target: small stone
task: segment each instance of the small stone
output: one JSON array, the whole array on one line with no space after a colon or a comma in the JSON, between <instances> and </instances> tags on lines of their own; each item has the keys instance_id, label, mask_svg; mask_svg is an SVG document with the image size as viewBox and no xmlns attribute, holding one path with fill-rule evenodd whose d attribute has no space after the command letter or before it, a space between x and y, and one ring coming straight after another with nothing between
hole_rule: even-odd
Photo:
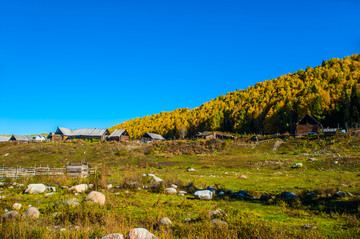
<instances>
[{"instance_id":1,"label":"small stone","mask_svg":"<svg viewBox=\"0 0 360 239\"><path fill-rule=\"evenodd\" d=\"M100 239L124 239L124 236L122 234L118 233L112 233L114 234L110 234L103 237Z\"/></svg>"},{"instance_id":2,"label":"small stone","mask_svg":"<svg viewBox=\"0 0 360 239\"><path fill-rule=\"evenodd\" d=\"M70 187L66 186L62 186L62 189L68 189Z\"/></svg>"},{"instance_id":3,"label":"small stone","mask_svg":"<svg viewBox=\"0 0 360 239\"><path fill-rule=\"evenodd\" d=\"M234 193L233 190L227 190L226 193L228 195L230 195Z\"/></svg>"},{"instance_id":4,"label":"small stone","mask_svg":"<svg viewBox=\"0 0 360 239\"><path fill-rule=\"evenodd\" d=\"M14 203L12 207L14 209L18 211L21 209L22 205L19 203Z\"/></svg>"},{"instance_id":5,"label":"small stone","mask_svg":"<svg viewBox=\"0 0 360 239\"><path fill-rule=\"evenodd\" d=\"M72 192L72 191L76 193L81 193L85 192L88 188L88 185L86 184L80 184L78 185L72 186L72 187L68 189L68 190Z\"/></svg>"},{"instance_id":6,"label":"small stone","mask_svg":"<svg viewBox=\"0 0 360 239\"><path fill-rule=\"evenodd\" d=\"M47 191L56 192L56 188L54 186L50 186L46 188Z\"/></svg>"},{"instance_id":7,"label":"small stone","mask_svg":"<svg viewBox=\"0 0 360 239\"><path fill-rule=\"evenodd\" d=\"M55 192L50 192L52 193L46 193L45 196L46 197L56 194Z\"/></svg>"},{"instance_id":8,"label":"small stone","mask_svg":"<svg viewBox=\"0 0 360 239\"><path fill-rule=\"evenodd\" d=\"M175 189L177 189L177 185L173 184L171 184L171 187Z\"/></svg>"},{"instance_id":9,"label":"small stone","mask_svg":"<svg viewBox=\"0 0 360 239\"><path fill-rule=\"evenodd\" d=\"M89 188L91 189L95 186L93 184L89 184Z\"/></svg>"},{"instance_id":10,"label":"small stone","mask_svg":"<svg viewBox=\"0 0 360 239\"><path fill-rule=\"evenodd\" d=\"M247 176L243 174L238 177L242 179L247 179Z\"/></svg>"},{"instance_id":11,"label":"small stone","mask_svg":"<svg viewBox=\"0 0 360 239\"><path fill-rule=\"evenodd\" d=\"M215 188L214 188L210 186L209 186L205 189L211 191L213 193L217 192L216 191Z\"/></svg>"},{"instance_id":12,"label":"small stone","mask_svg":"<svg viewBox=\"0 0 360 239\"><path fill-rule=\"evenodd\" d=\"M191 172L195 172L196 170L193 168L188 168L187 171Z\"/></svg>"},{"instance_id":13,"label":"small stone","mask_svg":"<svg viewBox=\"0 0 360 239\"><path fill-rule=\"evenodd\" d=\"M352 193L348 192L346 194L351 197L354 196Z\"/></svg>"},{"instance_id":14,"label":"small stone","mask_svg":"<svg viewBox=\"0 0 360 239\"><path fill-rule=\"evenodd\" d=\"M170 195L177 194L177 190L173 188L166 188L165 191L165 193Z\"/></svg>"},{"instance_id":15,"label":"small stone","mask_svg":"<svg viewBox=\"0 0 360 239\"><path fill-rule=\"evenodd\" d=\"M317 161L317 159L315 158L309 158L308 161L311 162Z\"/></svg>"},{"instance_id":16,"label":"small stone","mask_svg":"<svg viewBox=\"0 0 360 239\"><path fill-rule=\"evenodd\" d=\"M334 164L338 164L338 161L334 161Z\"/></svg>"},{"instance_id":17,"label":"small stone","mask_svg":"<svg viewBox=\"0 0 360 239\"><path fill-rule=\"evenodd\" d=\"M15 220L19 215L20 214L16 211L9 211L5 213L2 216L2 220L4 221L11 220Z\"/></svg>"},{"instance_id":18,"label":"small stone","mask_svg":"<svg viewBox=\"0 0 360 239\"><path fill-rule=\"evenodd\" d=\"M303 164L301 163L297 163L295 164L290 168L302 168L303 166Z\"/></svg>"},{"instance_id":19,"label":"small stone","mask_svg":"<svg viewBox=\"0 0 360 239\"><path fill-rule=\"evenodd\" d=\"M187 194L187 192L185 191L179 191L179 193L183 194Z\"/></svg>"},{"instance_id":20,"label":"small stone","mask_svg":"<svg viewBox=\"0 0 360 239\"><path fill-rule=\"evenodd\" d=\"M283 192L280 194L280 198L286 200L293 200L297 198L298 197L295 193L291 192Z\"/></svg>"},{"instance_id":21,"label":"small stone","mask_svg":"<svg viewBox=\"0 0 360 239\"><path fill-rule=\"evenodd\" d=\"M260 196L260 200L266 201L270 199L269 198L267 194L263 194Z\"/></svg>"},{"instance_id":22,"label":"small stone","mask_svg":"<svg viewBox=\"0 0 360 239\"><path fill-rule=\"evenodd\" d=\"M213 193L211 191L207 190L198 190L200 191L196 191L194 194L195 198L206 200L211 200L213 196Z\"/></svg>"},{"instance_id":23,"label":"small stone","mask_svg":"<svg viewBox=\"0 0 360 239\"><path fill-rule=\"evenodd\" d=\"M218 192L218 196L222 196L225 195L224 190L223 192L222 190Z\"/></svg>"},{"instance_id":24,"label":"small stone","mask_svg":"<svg viewBox=\"0 0 360 239\"><path fill-rule=\"evenodd\" d=\"M114 187L112 186L114 185L110 184L108 186L107 184L107 189L110 189Z\"/></svg>"},{"instance_id":25,"label":"small stone","mask_svg":"<svg viewBox=\"0 0 360 239\"><path fill-rule=\"evenodd\" d=\"M342 191L339 191L335 193L334 196L335 197L345 197L346 195L346 193Z\"/></svg>"},{"instance_id":26,"label":"small stone","mask_svg":"<svg viewBox=\"0 0 360 239\"><path fill-rule=\"evenodd\" d=\"M223 221L219 219L214 219L211 221L212 223L215 227L220 228L228 227L228 226L227 222Z\"/></svg>"},{"instance_id":27,"label":"small stone","mask_svg":"<svg viewBox=\"0 0 360 239\"><path fill-rule=\"evenodd\" d=\"M210 218L214 218L222 215L227 217L227 214L220 209L216 209L218 210L211 211L209 214Z\"/></svg>"},{"instance_id":28,"label":"small stone","mask_svg":"<svg viewBox=\"0 0 360 239\"><path fill-rule=\"evenodd\" d=\"M37 208L33 207L30 207L24 214L24 216L34 218L39 218L40 214L40 213Z\"/></svg>"},{"instance_id":29,"label":"small stone","mask_svg":"<svg viewBox=\"0 0 360 239\"><path fill-rule=\"evenodd\" d=\"M185 222L191 222L191 218L185 218L185 220L184 218Z\"/></svg>"},{"instance_id":30,"label":"small stone","mask_svg":"<svg viewBox=\"0 0 360 239\"><path fill-rule=\"evenodd\" d=\"M302 226L302 229L317 229L317 226L308 224L306 224Z\"/></svg>"},{"instance_id":31,"label":"small stone","mask_svg":"<svg viewBox=\"0 0 360 239\"><path fill-rule=\"evenodd\" d=\"M166 226L171 225L171 223L172 223L170 219L166 217L162 218L161 218L159 222L160 225L168 225Z\"/></svg>"}]
</instances>

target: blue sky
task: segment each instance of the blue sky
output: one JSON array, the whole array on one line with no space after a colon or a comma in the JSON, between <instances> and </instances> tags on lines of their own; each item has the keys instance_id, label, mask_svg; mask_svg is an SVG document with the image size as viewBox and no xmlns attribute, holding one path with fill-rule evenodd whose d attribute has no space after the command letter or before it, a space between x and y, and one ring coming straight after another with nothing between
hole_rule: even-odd
<instances>
[{"instance_id":1,"label":"blue sky","mask_svg":"<svg viewBox=\"0 0 360 239\"><path fill-rule=\"evenodd\" d=\"M320 65L323 59L338 58L360 52L359 1L352 0L338 1L242 1L238 0L208 1L175 1L156 0L152 1L91 1L5 0L0 2L0 134L31 134L54 131L59 126L74 128L89 127L106 128L129 119L184 107L196 107L218 96L237 89L243 89L256 83L311 66Z\"/></svg>"}]
</instances>

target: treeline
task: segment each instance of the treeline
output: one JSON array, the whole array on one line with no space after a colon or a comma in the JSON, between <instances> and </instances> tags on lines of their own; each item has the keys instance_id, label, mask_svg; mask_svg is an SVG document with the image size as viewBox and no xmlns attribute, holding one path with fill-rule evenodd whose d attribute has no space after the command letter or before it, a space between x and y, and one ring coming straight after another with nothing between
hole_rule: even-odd
<instances>
[{"instance_id":1,"label":"treeline","mask_svg":"<svg viewBox=\"0 0 360 239\"><path fill-rule=\"evenodd\" d=\"M355 54L342 59L334 58L327 61L323 61L321 65L314 68L308 67L304 70L300 70L296 72L281 76L276 79L261 82L245 90L237 90L218 97L192 110L185 108L130 120L112 127L110 130L125 128L133 138L139 138L146 132L155 132L170 138L180 138L193 136L200 131L223 131L243 134L248 133L268 134L289 132L294 133L296 122L307 113L318 119L324 126L337 127L351 127L360 122L360 101L359 92L360 88L358 84L360 79L360 54Z\"/></svg>"}]
</instances>

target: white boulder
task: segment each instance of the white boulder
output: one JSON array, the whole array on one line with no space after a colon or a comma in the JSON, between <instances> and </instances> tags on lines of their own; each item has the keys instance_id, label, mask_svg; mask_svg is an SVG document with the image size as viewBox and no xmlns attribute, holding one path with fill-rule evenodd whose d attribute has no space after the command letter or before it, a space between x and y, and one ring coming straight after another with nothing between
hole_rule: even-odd
<instances>
[{"instance_id":1,"label":"white boulder","mask_svg":"<svg viewBox=\"0 0 360 239\"><path fill-rule=\"evenodd\" d=\"M18 203L14 203L12 207L14 209L18 211L21 209L22 205L23 204Z\"/></svg>"},{"instance_id":2,"label":"white boulder","mask_svg":"<svg viewBox=\"0 0 360 239\"><path fill-rule=\"evenodd\" d=\"M67 190L72 191L76 193L81 193L85 192L88 188L88 185L86 184L81 184L73 186Z\"/></svg>"},{"instance_id":3,"label":"white boulder","mask_svg":"<svg viewBox=\"0 0 360 239\"><path fill-rule=\"evenodd\" d=\"M169 195L177 194L177 190L173 188L166 188L165 191L166 194L171 194Z\"/></svg>"},{"instance_id":4,"label":"white boulder","mask_svg":"<svg viewBox=\"0 0 360 239\"><path fill-rule=\"evenodd\" d=\"M114 234L110 234L103 237L100 239L124 239L124 236L122 234L118 233L112 233Z\"/></svg>"},{"instance_id":5,"label":"white boulder","mask_svg":"<svg viewBox=\"0 0 360 239\"><path fill-rule=\"evenodd\" d=\"M211 200L213 196L213 193L209 190L198 190L200 191L196 191L194 194L195 198L207 200Z\"/></svg>"},{"instance_id":6,"label":"white boulder","mask_svg":"<svg viewBox=\"0 0 360 239\"><path fill-rule=\"evenodd\" d=\"M157 237L146 229L144 228L135 228L130 230L127 236L128 239L157 239Z\"/></svg>"},{"instance_id":7,"label":"white boulder","mask_svg":"<svg viewBox=\"0 0 360 239\"><path fill-rule=\"evenodd\" d=\"M33 207L30 207L26 212L25 210L24 216L34 218L38 218L40 215L40 213L37 208Z\"/></svg>"},{"instance_id":8,"label":"white boulder","mask_svg":"<svg viewBox=\"0 0 360 239\"><path fill-rule=\"evenodd\" d=\"M93 191L89 193L85 200L91 202L96 203L100 203L98 204L104 205L105 203L105 195L101 193L96 191Z\"/></svg>"},{"instance_id":9,"label":"white boulder","mask_svg":"<svg viewBox=\"0 0 360 239\"><path fill-rule=\"evenodd\" d=\"M29 184L26 189L25 192L25 193L34 194L40 194L45 192L46 188L47 187L43 184Z\"/></svg>"}]
</instances>

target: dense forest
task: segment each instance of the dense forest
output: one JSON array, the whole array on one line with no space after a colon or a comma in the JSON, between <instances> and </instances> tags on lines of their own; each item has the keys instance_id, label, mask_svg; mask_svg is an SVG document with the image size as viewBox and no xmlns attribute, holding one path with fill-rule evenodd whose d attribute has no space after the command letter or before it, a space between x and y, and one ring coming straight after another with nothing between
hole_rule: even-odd
<instances>
[{"instance_id":1,"label":"dense forest","mask_svg":"<svg viewBox=\"0 0 360 239\"><path fill-rule=\"evenodd\" d=\"M193 136L200 131L223 131L242 134L247 133L267 134L288 132L294 133L296 122L307 113L319 120L324 126L348 128L356 125L360 120L360 97L359 93L360 67L360 54L355 54L342 59L334 58L327 61L323 61L321 65L314 68L308 67L306 69L280 76L278 78L261 82L244 90L237 90L218 97L194 109L183 108L168 112L163 112L149 116L130 120L112 127L110 131L121 128L126 129L133 138L139 138L146 132L158 133L169 138L180 138Z\"/></svg>"}]
</instances>

